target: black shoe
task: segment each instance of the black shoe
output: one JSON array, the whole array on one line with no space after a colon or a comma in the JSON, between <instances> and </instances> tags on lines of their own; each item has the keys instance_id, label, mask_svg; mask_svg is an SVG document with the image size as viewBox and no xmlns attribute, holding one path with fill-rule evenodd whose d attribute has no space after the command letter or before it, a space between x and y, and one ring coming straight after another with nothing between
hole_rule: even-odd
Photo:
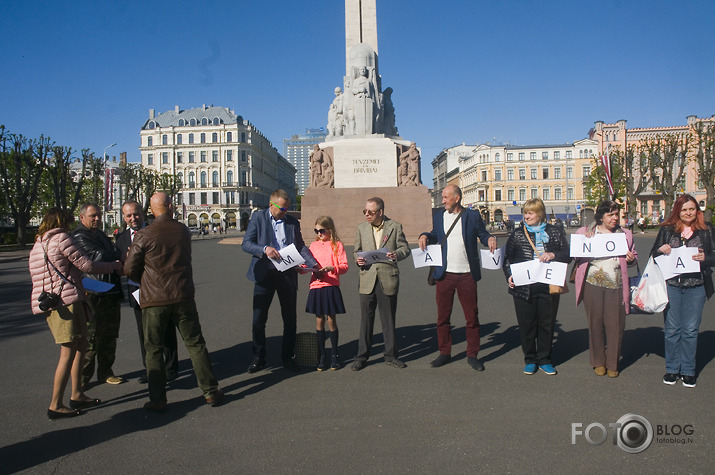
<instances>
[{"instance_id":1,"label":"black shoe","mask_svg":"<svg viewBox=\"0 0 715 475\"><path fill-rule=\"evenodd\" d=\"M696 386L696 376L683 375L681 376L682 384L685 387L692 388Z\"/></svg>"},{"instance_id":2,"label":"black shoe","mask_svg":"<svg viewBox=\"0 0 715 475\"><path fill-rule=\"evenodd\" d=\"M148 382L148 378L146 374L142 374L138 379L138 383L141 384L147 384Z\"/></svg>"},{"instance_id":3,"label":"black shoe","mask_svg":"<svg viewBox=\"0 0 715 475\"><path fill-rule=\"evenodd\" d=\"M326 356L324 355L322 355L317 366L317 371L325 371L327 365L326 360Z\"/></svg>"},{"instance_id":4,"label":"black shoe","mask_svg":"<svg viewBox=\"0 0 715 475\"><path fill-rule=\"evenodd\" d=\"M258 357L253 360L253 361L249 367L248 366L247 372L251 374L255 373L261 370L265 367L265 360L262 358Z\"/></svg>"},{"instance_id":5,"label":"black shoe","mask_svg":"<svg viewBox=\"0 0 715 475\"><path fill-rule=\"evenodd\" d=\"M339 356L334 354L331 359L331 365L330 369L334 371L340 369L341 367L340 358Z\"/></svg>"},{"instance_id":6,"label":"black shoe","mask_svg":"<svg viewBox=\"0 0 715 475\"><path fill-rule=\"evenodd\" d=\"M450 355L440 354L436 359L431 362L431 367L437 368L442 366L449 362L451 360L451 356Z\"/></svg>"},{"instance_id":7,"label":"black shoe","mask_svg":"<svg viewBox=\"0 0 715 475\"><path fill-rule=\"evenodd\" d=\"M365 369L364 368L366 364L365 360L357 360L356 358L351 366L351 370L354 371L359 371L363 369Z\"/></svg>"},{"instance_id":8,"label":"black shoe","mask_svg":"<svg viewBox=\"0 0 715 475\"><path fill-rule=\"evenodd\" d=\"M75 409L81 409L93 407L101 404L101 400L96 398L83 401L78 401L70 399L70 408Z\"/></svg>"},{"instance_id":9,"label":"black shoe","mask_svg":"<svg viewBox=\"0 0 715 475\"><path fill-rule=\"evenodd\" d=\"M283 368L292 372L298 373L301 371L299 365L292 359L283 362Z\"/></svg>"},{"instance_id":10,"label":"black shoe","mask_svg":"<svg viewBox=\"0 0 715 475\"><path fill-rule=\"evenodd\" d=\"M70 412L61 412L55 411L48 409L47 414L48 418L52 420L64 418L69 418L78 416L82 414L79 409L75 409L74 411Z\"/></svg>"},{"instance_id":11,"label":"black shoe","mask_svg":"<svg viewBox=\"0 0 715 475\"><path fill-rule=\"evenodd\" d=\"M679 375L678 374L670 373L666 373L663 378L663 383L669 385L674 385L676 384L679 377Z\"/></svg>"},{"instance_id":12,"label":"black shoe","mask_svg":"<svg viewBox=\"0 0 715 475\"><path fill-rule=\"evenodd\" d=\"M386 360L385 363L386 365L400 369L405 368L406 364L396 358L394 358L390 360Z\"/></svg>"},{"instance_id":13,"label":"black shoe","mask_svg":"<svg viewBox=\"0 0 715 475\"><path fill-rule=\"evenodd\" d=\"M478 371L482 371L486 370L482 362L475 356L471 357L468 357L468 363L474 370Z\"/></svg>"}]
</instances>

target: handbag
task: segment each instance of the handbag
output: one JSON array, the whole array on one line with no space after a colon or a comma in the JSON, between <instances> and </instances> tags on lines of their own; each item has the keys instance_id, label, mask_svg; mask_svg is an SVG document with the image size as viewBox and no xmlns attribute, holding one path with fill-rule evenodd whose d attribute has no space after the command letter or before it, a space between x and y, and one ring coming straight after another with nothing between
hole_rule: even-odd
<instances>
[{"instance_id":1,"label":"handbag","mask_svg":"<svg viewBox=\"0 0 715 475\"><path fill-rule=\"evenodd\" d=\"M564 294L569 292L569 288L565 281L563 286L553 284L549 284L549 293L554 295L559 294ZM540 257L541 255L536 248L528 233L525 227L523 230L531 246L536 254Z\"/></svg>"},{"instance_id":2,"label":"handbag","mask_svg":"<svg viewBox=\"0 0 715 475\"><path fill-rule=\"evenodd\" d=\"M464 208L462 209L448 230L444 237L440 242L440 247L444 243L463 214ZM434 274L438 266L431 266L428 273L427 280L428 285L432 286L436 285L437 278L435 280Z\"/></svg>"},{"instance_id":3,"label":"handbag","mask_svg":"<svg viewBox=\"0 0 715 475\"><path fill-rule=\"evenodd\" d=\"M666 283L661 271L655 262L652 255L648 261L637 287L632 293L631 304L640 310L649 313L662 312L668 304L668 299Z\"/></svg>"}]
</instances>

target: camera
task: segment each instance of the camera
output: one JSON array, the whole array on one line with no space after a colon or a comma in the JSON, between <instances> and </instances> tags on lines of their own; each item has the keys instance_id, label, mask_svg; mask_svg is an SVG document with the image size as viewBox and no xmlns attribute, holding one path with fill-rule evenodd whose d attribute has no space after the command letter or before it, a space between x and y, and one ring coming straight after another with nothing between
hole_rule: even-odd
<instances>
[{"instance_id":1,"label":"camera","mask_svg":"<svg viewBox=\"0 0 715 475\"><path fill-rule=\"evenodd\" d=\"M52 292L47 292L43 291L38 298L39 306L40 310L47 312L56 308L60 305L60 296Z\"/></svg>"}]
</instances>

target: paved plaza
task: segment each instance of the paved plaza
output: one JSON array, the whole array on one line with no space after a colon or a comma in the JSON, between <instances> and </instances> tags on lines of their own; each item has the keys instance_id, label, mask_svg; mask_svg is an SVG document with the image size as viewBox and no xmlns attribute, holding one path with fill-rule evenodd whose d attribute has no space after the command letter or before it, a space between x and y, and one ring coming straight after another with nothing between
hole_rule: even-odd
<instances>
[{"instance_id":1,"label":"paved plaza","mask_svg":"<svg viewBox=\"0 0 715 475\"><path fill-rule=\"evenodd\" d=\"M2 426L0 433L0 473L416 473L711 473L715 462L715 361L715 307L707 302L698 345L698 383L695 389L664 385L662 314L628 316L619 378L596 377L589 365L586 320L583 307L576 308L574 290L561 298L553 356L559 375L522 375L523 361L513 304L501 272L487 271L478 286L484 372L477 373L467 365L464 318L455 300L453 361L439 369L428 365L437 354L434 288L426 286L426 269L415 270L410 260L403 261L397 317L400 357L408 366L401 370L383 364L379 318L372 357L364 370L290 373L280 367L281 318L276 297L268 320L268 369L252 375L245 372L251 360L251 284L245 277L250 258L235 244L221 243L220 238L193 241L193 259L199 314L215 372L227 397L224 405L213 409L204 403L184 347L180 344L180 377L168 385L169 410L163 414L147 413L141 406L148 400L147 387L136 382L142 368L136 327L131 309L124 303L114 372L130 380L116 387L102 383L87 392L105 403L74 419L51 421L45 416L59 352L44 320L30 314L28 260L20 253L0 253L0 366ZM629 412L646 417L656 433L649 449L633 455L614 445L610 425ZM352 264L341 285L348 313L338 317L343 360L349 364L356 351L359 321L356 267ZM298 296L298 332L313 332L315 317L304 313L309 278L303 275ZM635 236L642 269L656 233ZM572 445L572 425L576 422L582 431L591 424L590 440L601 442L600 424L607 430L606 442L594 446L578 433Z\"/></svg>"}]
</instances>

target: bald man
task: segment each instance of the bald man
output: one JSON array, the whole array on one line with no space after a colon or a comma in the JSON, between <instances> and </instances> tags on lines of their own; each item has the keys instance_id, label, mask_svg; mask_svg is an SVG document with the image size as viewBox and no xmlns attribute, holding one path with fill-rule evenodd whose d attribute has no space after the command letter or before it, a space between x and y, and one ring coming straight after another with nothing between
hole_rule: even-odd
<instances>
[{"instance_id":1,"label":"bald man","mask_svg":"<svg viewBox=\"0 0 715 475\"><path fill-rule=\"evenodd\" d=\"M212 406L219 406L224 396L213 374L194 299L194 287L192 271L190 231L186 226L173 219L174 211L169 197L164 193L158 193L152 196L150 203L152 212L156 218L152 224L136 233L126 259L124 271L129 278L140 283L140 304L142 311L145 338L146 362L150 400L143 406L147 411L164 412L167 406L166 389L166 370L163 356L167 326L171 323L177 328L189 353L198 383L208 404Z\"/></svg>"}]
</instances>

